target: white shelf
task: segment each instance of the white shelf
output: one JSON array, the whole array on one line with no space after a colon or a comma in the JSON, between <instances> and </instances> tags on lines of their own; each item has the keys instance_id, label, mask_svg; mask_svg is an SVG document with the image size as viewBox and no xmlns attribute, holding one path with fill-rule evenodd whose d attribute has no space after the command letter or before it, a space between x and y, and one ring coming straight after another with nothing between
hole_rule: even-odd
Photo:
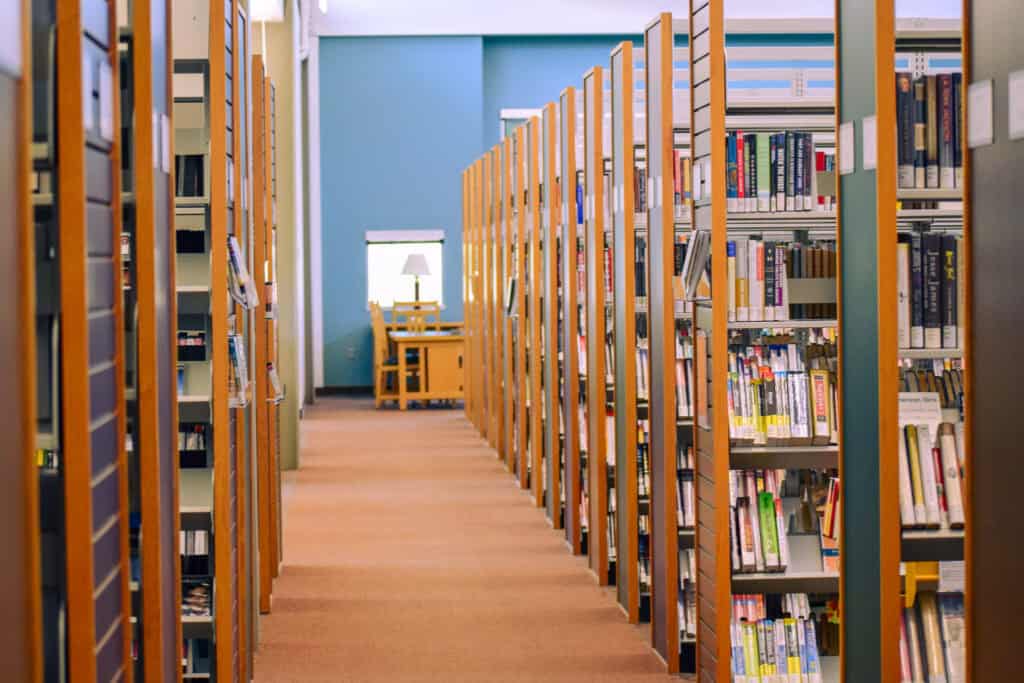
<instances>
[{"instance_id":1,"label":"white shelf","mask_svg":"<svg viewBox=\"0 0 1024 683\"><path fill-rule=\"evenodd\" d=\"M196 404L201 403L210 403L210 395L178 395L178 403Z\"/></svg>"},{"instance_id":2,"label":"white shelf","mask_svg":"<svg viewBox=\"0 0 1024 683\"><path fill-rule=\"evenodd\" d=\"M913 349L899 349L899 358L904 359L930 359L963 358L963 350L959 348L927 349L921 349L915 348Z\"/></svg>"},{"instance_id":3,"label":"white shelf","mask_svg":"<svg viewBox=\"0 0 1024 683\"><path fill-rule=\"evenodd\" d=\"M746 322L734 321L728 323L728 329L732 330L749 329L768 329L797 328L805 329L820 328L833 328L837 327L837 321L834 319L823 319L819 320L799 320L777 321L750 321Z\"/></svg>"},{"instance_id":4,"label":"white shelf","mask_svg":"<svg viewBox=\"0 0 1024 683\"><path fill-rule=\"evenodd\" d=\"M210 290L210 287L206 285L180 285L176 287L176 292L179 294L209 294Z\"/></svg>"},{"instance_id":5,"label":"white shelf","mask_svg":"<svg viewBox=\"0 0 1024 683\"><path fill-rule=\"evenodd\" d=\"M903 201L963 201L963 188L897 188L897 199Z\"/></svg>"},{"instance_id":6,"label":"white shelf","mask_svg":"<svg viewBox=\"0 0 1024 683\"><path fill-rule=\"evenodd\" d=\"M755 446L749 447L739 446L730 448L730 469L761 469L765 468L808 469L822 469L838 467L839 446Z\"/></svg>"},{"instance_id":7,"label":"white shelf","mask_svg":"<svg viewBox=\"0 0 1024 683\"><path fill-rule=\"evenodd\" d=\"M195 469L185 468L179 470L179 509L182 529L212 529L213 496L213 470L207 468Z\"/></svg>"}]
</instances>

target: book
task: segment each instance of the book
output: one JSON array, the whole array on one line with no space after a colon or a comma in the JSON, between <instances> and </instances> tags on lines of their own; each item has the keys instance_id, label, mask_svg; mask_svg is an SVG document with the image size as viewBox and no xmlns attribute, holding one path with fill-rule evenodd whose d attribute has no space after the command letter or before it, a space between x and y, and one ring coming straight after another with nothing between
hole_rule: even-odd
<instances>
[{"instance_id":1,"label":"book","mask_svg":"<svg viewBox=\"0 0 1024 683\"><path fill-rule=\"evenodd\" d=\"M910 262L910 243L901 236L897 244L897 346L902 349L911 348L911 285Z\"/></svg>"},{"instance_id":2,"label":"book","mask_svg":"<svg viewBox=\"0 0 1024 683\"><path fill-rule=\"evenodd\" d=\"M896 74L896 94L898 143L897 148L898 176L898 187L905 188L915 187L915 159L914 94L910 73L901 72Z\"/></svg>"},{"instance_id":3,"label":"book","mask_svg":"<svg viewBox=\"0 0 1024 683\"><path fill-rule=\"evenodd\" d=\"M938 97L936 76L928 74L925 78L925 89L926 105L925 128L926 165L925 172L925 186L929 188L939 188L939 129L940 120L937 115Z\"/></svg>"},{"instance_id":4,"label":"book","mask_svg":"<svg viewBox=\"0 0 1024 683\"><path fill-rule=\"evenodd\" d=\"M924 291L925 287L924 268L923 261L924 257L922 235L917 232L910 237L910 283L911 291L910 348L925 348L924 336L925 316Z\"/></svg>"}]
</instances>

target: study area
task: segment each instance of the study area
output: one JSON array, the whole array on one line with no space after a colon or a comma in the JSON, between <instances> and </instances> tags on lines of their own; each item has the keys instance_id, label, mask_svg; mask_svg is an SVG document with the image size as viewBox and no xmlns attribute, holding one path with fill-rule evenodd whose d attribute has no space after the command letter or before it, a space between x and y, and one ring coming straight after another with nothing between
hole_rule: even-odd
<instances>
[{"instance_id":1,"label":"study area","mask_svg":"<svg viewBox=\"0 0 1024 683\"><path fill-rule=\"evenodd\" d=\"M0 357L10 379L0 416L10 446L0 460L4 540L5 679L19 683L417 681L697 681L701 683L1006 683L1020 679L1024 516L1018 510L1021 369L1011 353L1024 312L1020 217L1024 209L1024 27L1014 0L598 0L198 0L9 0L0 14L0 204L8 208L0 251L3 309Z\"/></svg>"}]
</instances>

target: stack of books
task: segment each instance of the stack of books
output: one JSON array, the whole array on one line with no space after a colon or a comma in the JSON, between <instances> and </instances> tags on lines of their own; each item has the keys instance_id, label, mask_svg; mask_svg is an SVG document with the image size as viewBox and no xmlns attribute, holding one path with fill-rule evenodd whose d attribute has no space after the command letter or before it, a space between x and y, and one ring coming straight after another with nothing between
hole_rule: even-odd
<instances>
[{"instance_id":1,"label":"stack of books","mask_svg":"<svg viewBox=\"0 0 1024 683\"><path fill-rule=\"evenodd\" d=\"M694 464L694 457L692 445L677 448L677 528L682 529L694 529L696 524L695 519Z\"/></svg>"},{"instance_id":2,"label":"stack of books","mask_svg":"<svg viewBox=\"0 0 1024 683\"><path fill-rule=\"evenodd\" d=\"M833 154L815 150L812 133L789 131L774 133L747 133L736 131L727 134L727 175L726 182L727 210L732 213L755 212L830 211L835 209L835 160Z\"/></svg>"},{"instance_id":3,"label":"stack of books","mask_svg":"<svg viewBox=\"0 0 1024 683\"><path fill-rule=\"evenodd\" d=\"M958 236L916 232L912 235L900 234L897 248L898 344L901 349L958 349L963 340L966 302L966 283L961 274L965 272L962 240Z\"/></svg>"},{"instance_id":4,"label":"stack of books","mask_svg":"<svg viewBox=\"0 0 1024 683\"><path fill-rule=\"evenodd\" d=\"M940 423L935 431L927 425L907 425L903 427L899 447L899 472L901 521L904 528L963 528L965 523L964 508L964 439L963 424Z\"/></svg>"},{"instance_id":5,"label":"stack of books","mask_svg":"<svg viewBox=\"0 0 1024 683\"><path fill-rule=\"evenodd\" d=\"M901 617L900 646L901 681L911 683L941 681L966 681L965 643L966 627L963 595L958 593L937 593L925 591L917 593L914 606L903 610Z\"/></svg>"},{"instance_id":6,"label":"stack of books","mask_svg":"<svg viewBox=\"0 0 1024 683\"><path fill-rule=\"evenodd\" d=\"M803 594L787 594L782 597L781 614L769 619L763 595L734 595L731 621L732 671L734 683L775 683L779 681L809 683L822 683L822 673L816 624L807 596Z\"/></svg>"},{"instance_id":7,"label":"stack of books","mask_svg":"<svg viewBox=\"0 0 1024 683\"><path fill-rule=\"evenodd\" d=\"M678 419L692 418L694 414L694 393L695 388L693 375L694 365L692 338L684 333L676 333L675 358L676 415Z\"/></svg>"},{"instance_id":8,"label":"stack of books","mask_svg":"<svg viewBox=\"0 0 1024 683\"><path fill-rule=\"evenodd\" d=\"M688 548L679 550L678 560L679 573L678 610L679 619L680 639L691 640L696 638L697 626L696 583L697 578L696 559L696 553L694 549Z\"/></svg>"},{"instance_id":9,"label":"stack of books","mask_svg":"<svg viewBox=\"0 0 1024 683\"><path fill-rule=\"evenodd\" d=\"M958 188L963 186L963 167L961 143L963 131L962 75L958 73L921 76L915 80L911 73L899 72L896 76L898 186L902 188Z\"/></svg>"},{"instance_id":10,"label":"stack of books","mask_svg":"<svg viewBox=\"0 0 1024 683\"><path fill-rule=\"evenodd\" d=\"M825 445L838 443L835 368L835 346L827 342L803 344L792 343L734 346L729 354L728 407L731 440L734 445L755 446L790 446Z\"/></svg>"},{"instance_id":11,"label":"stack of books","mask_svg":"<svg viewBox=\"0 0 1024 683\"><path fill-rule=\"evenodd\" d=\"M790 304L790 279L819 279L834 280L836 276L836 254L835 241L808 242L775 242L758 239L737 238L727 242L727 276L729 284L728 301L729 321L786 321L792 319L834 319L836 315L836 303L804 304Z\"/></svg>"}]
</instances>

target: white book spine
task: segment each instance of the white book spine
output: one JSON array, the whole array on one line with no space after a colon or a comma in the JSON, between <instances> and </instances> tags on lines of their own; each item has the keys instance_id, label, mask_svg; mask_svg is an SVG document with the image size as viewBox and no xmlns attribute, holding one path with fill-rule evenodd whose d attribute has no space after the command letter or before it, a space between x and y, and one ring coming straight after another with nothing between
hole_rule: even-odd
<instances>
[{"instance_id":1,"label":"white book spine","mask_svg":"<svg viewBox=\"0 0 1024 683\"><path fill-rule=\"evenodd\" d=\"M933 454L932 455L933 440L929 428L925 425L917 425L918 441L918 451L920 462L921 475L925 502L926 520L927 526L936 526L940 525L939 505Z\"/></svg>"},{"instance_id":2,"label":"white book spine","mask_svg":"<svg viewBox=\"0 0 1024 683\"><path fill-rule=\"evenodd\" d=\"M733 253L727 259L728 298L728 321L736 321L737 309L737 304L736 300L737 292L737 277L736 244L733 242Z\"/></svg>"},{"instance_id":3,"label":"white book spine","mask_svg":"<svg viewBox=\"0 0 1024 683\"><path fill-rule=\"evenodd\" d=\"M897 244L897 344L899 349L911 348L910 317L910 244L902 242Z\"/></svg>"},{"instance_id":4,"label":"white book spine","mask_svg":"<svg viewBox=\"0 0 1024 683\"><path fill-rule=\"evenodd\" d=\"M961 484L959 460L957 455L955 435L952 430L946 425L940 428L940 448L943 471L944 487L946 498L950 525L954 527L962 527L965 522Z\"/></svg>"},{"instance_id":5,"label":"white book spine","mask_svg":"<svg viewBox=\"0 0 1024 683\"><path fill-rule=\"evenodd\" d=\"M957 319L957 338L955 346L963 346L965 338L966 296L966 278L964 244L962 238L957 237L957 278L956 282L957 288L957 303L956 307Z\"/></svg>"}]
</instances>

